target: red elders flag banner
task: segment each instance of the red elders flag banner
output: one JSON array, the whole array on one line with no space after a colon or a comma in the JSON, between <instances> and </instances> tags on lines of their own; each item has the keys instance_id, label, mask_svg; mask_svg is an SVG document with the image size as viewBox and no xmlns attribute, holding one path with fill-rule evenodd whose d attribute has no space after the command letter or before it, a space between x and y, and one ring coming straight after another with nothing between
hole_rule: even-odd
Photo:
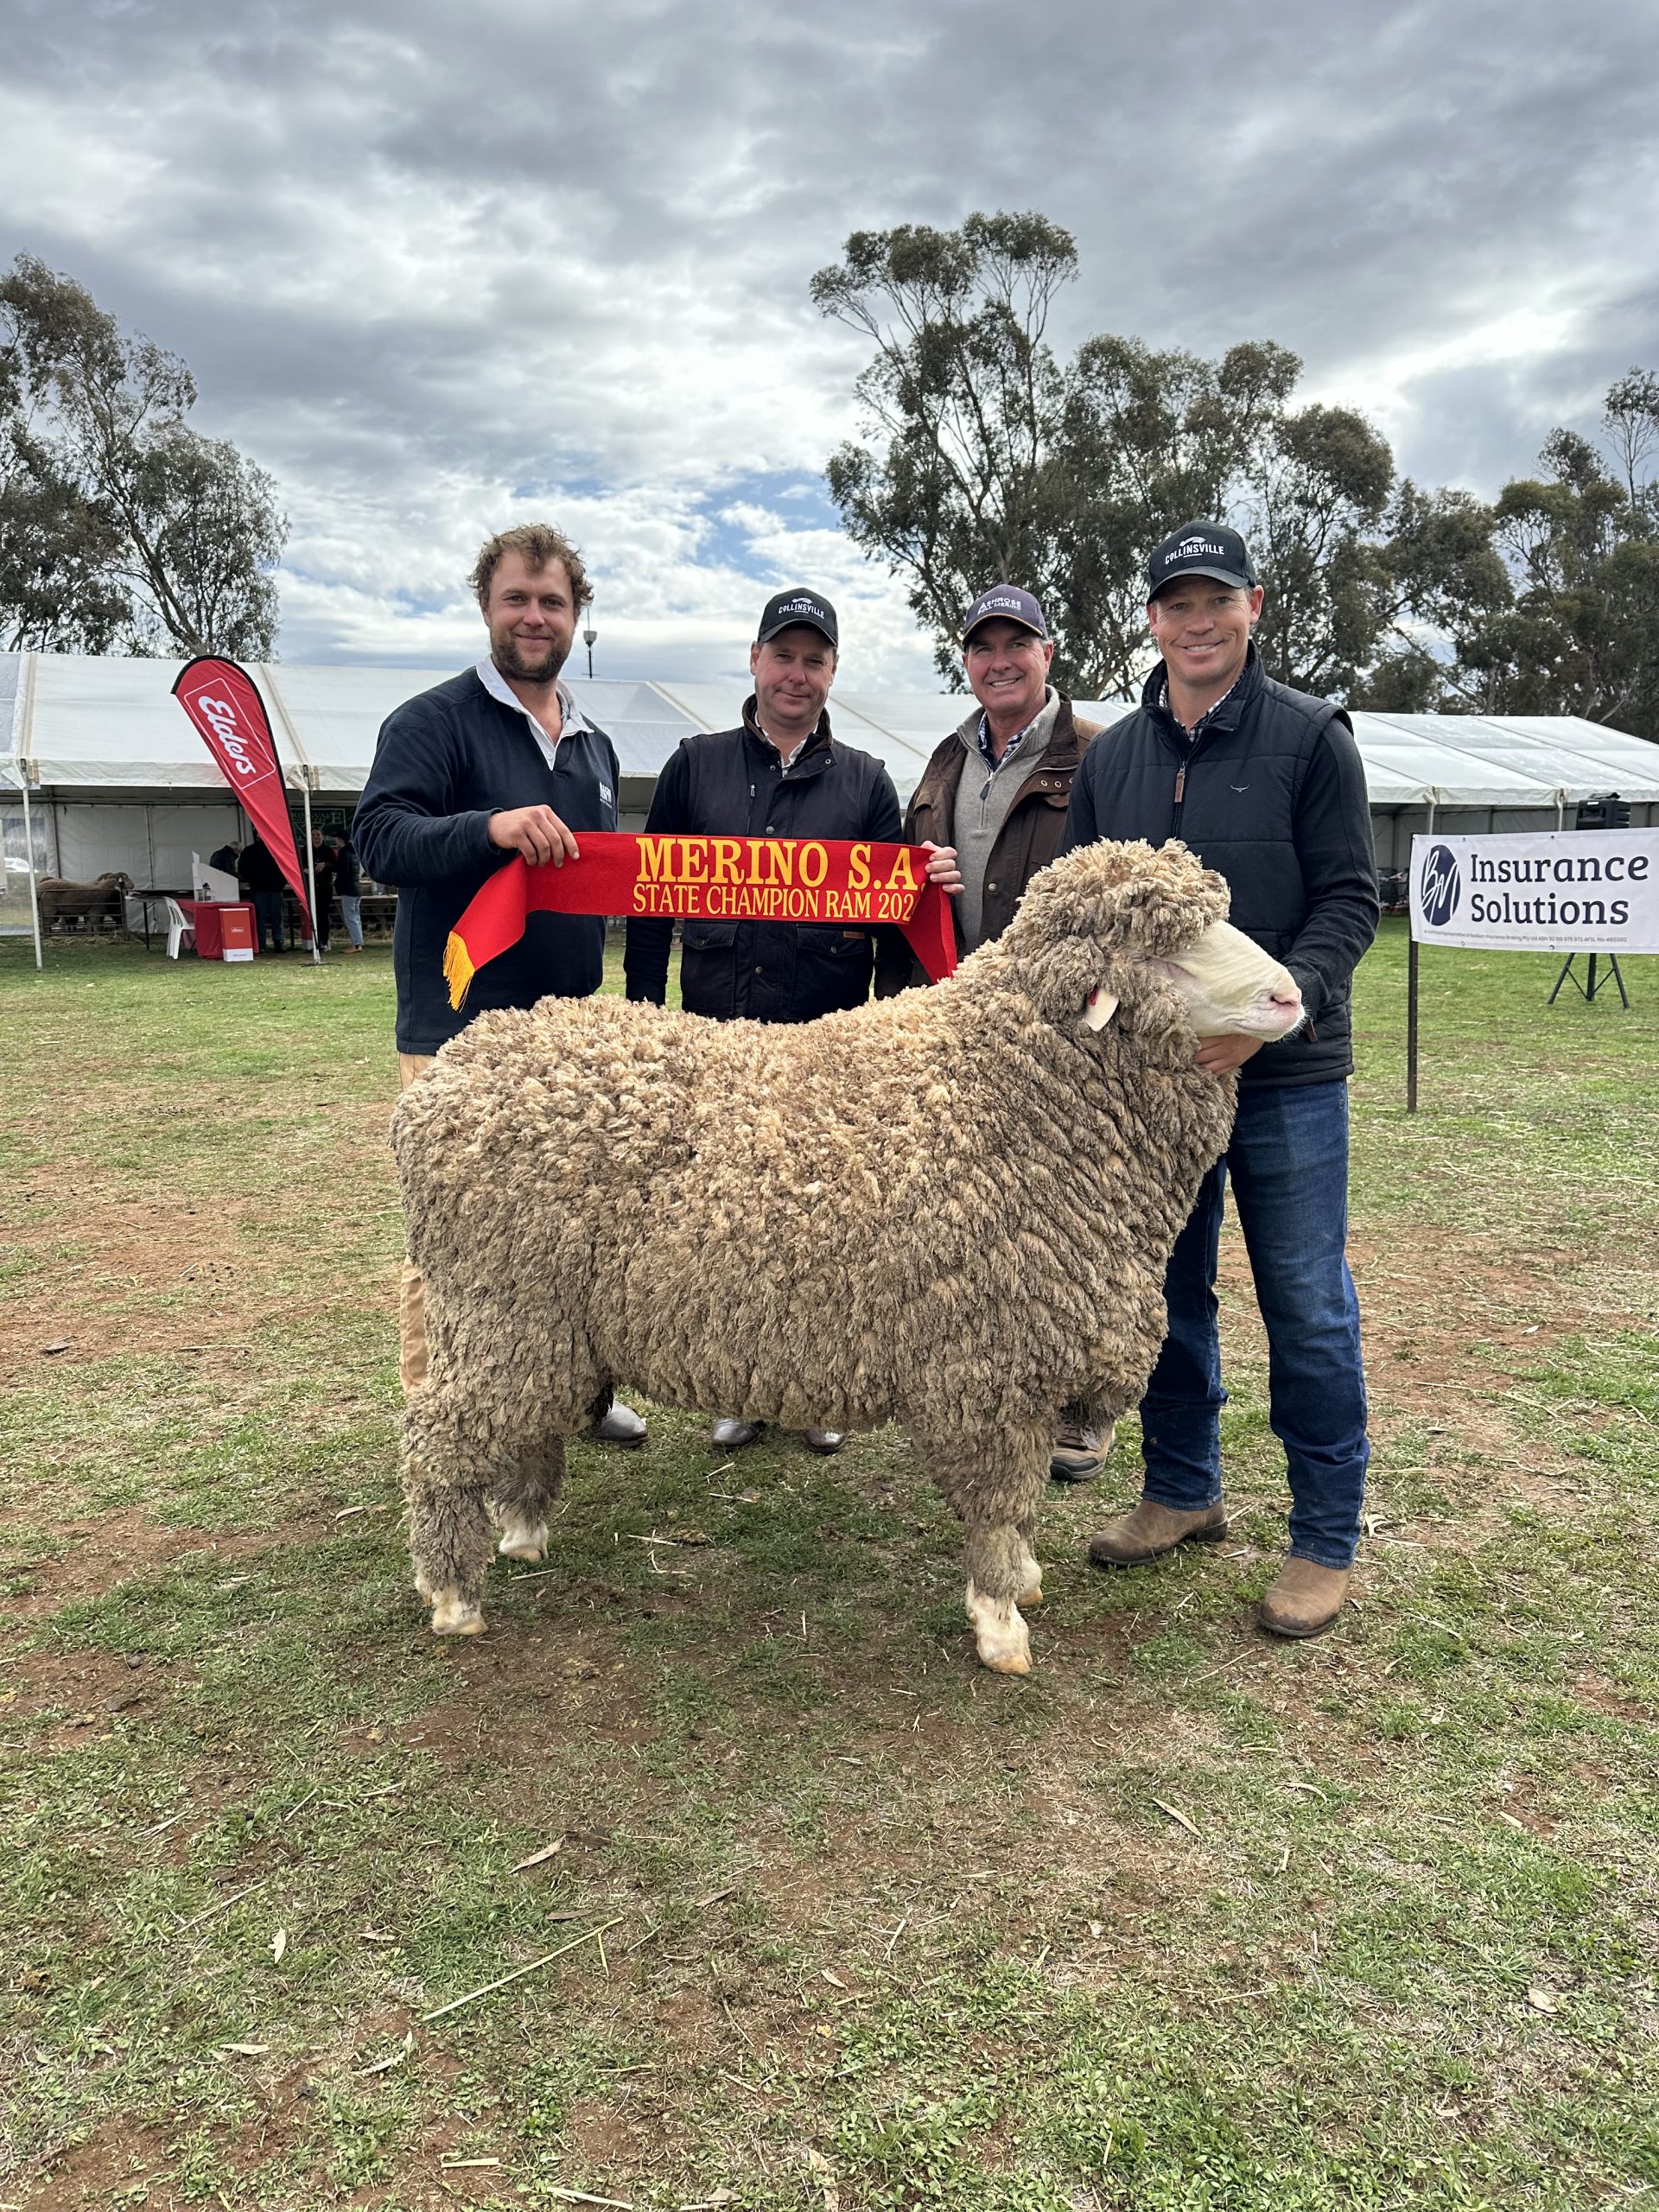
<instances>
[{"instance_id":1,"label":"red elders flag banner","mask_svg":"<svg viewBox=\"0 0 1659 2212\"><path fill-rule=\"evenodd\" d=\"M578 860L531 868L518 857L494 875L469 904L448 939L443 966L453 1009L460 1010L475 970L521 940L531 912L734 920L748 919L866 926L888 923L900 928L931 982L948 976L957 965L954 926L947 895L925 879L925 856L918 848L893 842L785 839L750 836L581 832Z\"/></svg>"},{"instance_id":2,"label":"red elders flag banner","mask_svg":"<svg viewBox=\"0 0 1659 2212\"><path fill-rule=\"evenodd\" d=\"M173 692L219 764L236 798L256 827L299 899L302 917L310 915L310 902L288 810L285 786L264 702L251 677L236 663L213 656L194 659L179 673Z\"/></svg>"}]
</instances>

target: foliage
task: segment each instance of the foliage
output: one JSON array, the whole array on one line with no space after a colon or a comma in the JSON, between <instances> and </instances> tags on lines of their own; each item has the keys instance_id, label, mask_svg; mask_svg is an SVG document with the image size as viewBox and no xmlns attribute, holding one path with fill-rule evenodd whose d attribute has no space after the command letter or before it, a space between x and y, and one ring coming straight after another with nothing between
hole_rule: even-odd
<instances>
[{"instance_id":1,"label":"foliage","mask_svg":"<svg viewBox=\"0 0 1659 2212\"><path fill-rule=\"evenodd\" d=\"M1396 478L1389 442L1353 409L1293 403L1301 362L1271 341L1238 343L1215 361L1112 334L1086 338L1069 360L1056 356L1047 334L1057 296L1079 273L1073 238L1039 213L971 215L954 232L911 225L849 237L842 259L810 280L817 307L874 342L875 356L856 383L865 434L830 457L826 480L851 537L907 582L911 607L932 636L940 673L960 685L960 618L976 592L1001 578L1037 592L1056 636L1055 682L1077 696L1129 693L1150 661L1145 620L1145 560L1154 544L1190 517L1225 518L1247 534L1267 594L1258 642L1268 668L1296 687L1382 709L1570 713L1659 735L1659 495L1645 471L1659 444L1659 377L1634 369L1609 390L1603 422L1611 466L1586 440L1562 429L1545 447L1543 480L1508 484L1495 503Z\"/></svg>"},{"instance_id":2,"label":"foliage","mask_svg":"<svg viewBox=\"0 0 1659 2212\"><path fill-rule=\"evenodd\" d=\"M272 571L287 532L269 476L227 442L207 439L188 425L197 388L185 363L143 338L128 338L83 287L22 254L0 280L0 632L8 646L93 652L219 652L256 659L271 657L278 616Z\"/></svg>"}]
</instances>

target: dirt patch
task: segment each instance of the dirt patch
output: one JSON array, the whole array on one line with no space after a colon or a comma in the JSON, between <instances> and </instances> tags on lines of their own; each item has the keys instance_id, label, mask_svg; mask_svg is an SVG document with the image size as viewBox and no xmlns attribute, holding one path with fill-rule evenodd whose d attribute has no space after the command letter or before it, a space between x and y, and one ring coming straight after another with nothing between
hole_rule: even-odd
<instances>
[{"instance_id":1,"label":"dirt patch","mask_svg":"<svg viewBox=\"0 0 1659 2212\"><path fill-rule=\"evenodd\" d=\"M152 2206L171 2204L175 2195L167 2177L172 2165L164 2130L142 2126L121 2119L103 2123L86 2141L54 2158L33 2183L23 2184L29 2192L22 2200L31 2212L105 2212L116 2202L145 2202L143 2197L127 2198L122 2193L151 2175L156 2177L156 2194L148 2200Z\"/></svg>"},{"instance_id":2,"label":"dirt patch","mask_svg":"<svg viewBox=\"0 0 1659 2212\"><path fill-rule=\"evenodd\" d=\"M27 1577L27 1587L5 1600L8 1615L21 1620L47 1617L73 1602L105 1596L119 1586L188 1557L200 1557L205 1567L237 1565L289 1544L318 1543L333 1530L328 1522L309 1517L262 1532L213 1532L162 1526L139 1509L129 1508L67 1523L54 1533L68 1548L52 1555L22 1560L0 1570L10 1581ZM36 1523L13 1516L8 1525L38 1535Z\"/></svg>"},{"instance_id":3,"label":"dirt patch","mask_svg":"<svg viewBox=\"0 0 1659 2212\"><path fill-rule=\"evenodd\" d=\"M9 1732L49 1717L50 1726L29 1734L29 1749L54 1751L74 1747L117 1726L130 1726L152 1719L179 1679L176 1669L158 1669L135 1656L99 1652L62 1656L29 1654L27 1663L6 1669L0 1677L0 1723Z\"/></svg>"}]
</instances>

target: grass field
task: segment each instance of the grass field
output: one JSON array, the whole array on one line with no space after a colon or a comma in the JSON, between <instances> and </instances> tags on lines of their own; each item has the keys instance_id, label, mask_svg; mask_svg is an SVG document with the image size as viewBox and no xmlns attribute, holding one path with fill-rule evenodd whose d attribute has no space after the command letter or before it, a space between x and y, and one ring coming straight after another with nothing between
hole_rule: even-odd
<instances>
[{"instance_id":1,"label":"grass field","mask_svg":"<svg viewBox=\"0 0 1659 2212\"><path fill-rule=\"evenodd\" d=\"M387 956L228 969L110 944L0 945L0 1790L4 1793L2 2207L622 2204L976 2212L1323 2212L1323 2208L1552 2208L1659 2201L1659 959L1628 963L1635 1007L1544 1001L1554 963L1523 955L1426 954L1422 1114L1402 1114L1403 938L1393 923L1360 973L1353 1255L1366 1317L1376 1459L1355 1606L1327 1639L1271 1645L1249 1624L1283 1542L1282 1463L1266 1425L1263 1351L1236 1243L1225 1250L1230 1543L1114 1578L1083 1563L1085 1535L1136 1489L1131 1433L1094 1492L1050 1496L1034 1675L1018 1683L976 1669L962 1623L954 1532L896 1434L860 1440L832 1463L771 1441L728 1464L694 1417L656 1409L640 1454L581 1446L546 1568L498 1568L486 1640L435 1645L410 1591L397 1491L393 1282L400 1236L383 1133L393 1077Z\"/></svg>"}]
</instances>

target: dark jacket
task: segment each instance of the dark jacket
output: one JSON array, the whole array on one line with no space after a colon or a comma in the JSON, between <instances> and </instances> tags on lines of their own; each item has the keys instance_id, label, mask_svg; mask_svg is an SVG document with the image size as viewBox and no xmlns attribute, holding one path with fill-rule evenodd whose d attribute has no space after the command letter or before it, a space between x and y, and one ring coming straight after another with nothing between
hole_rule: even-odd
<instances>
[{"instance_id":1,"label":"dark jacket","mask_svg":"<svg viewBox=\"0 0 1659 2212\"><path fill-rule=\"evenodd\" d=\"M1364 772L1347 715L1341 708L1291 690L1265 676L1253 645L1240 683L1205 721L1191 747L1174 717L1159 703L1166 677L1161 663L1148 677L1140 709L1110 728L1090 748L1075 780L1062 852L1102 839L1181 839L1230 885L1232 923L1288 967L1301 989L1311 1027L1255 1054L1240 1070L1245 1086L1276 1087L1339 1079L1352 1072L1351 988L1352 973L1376 932L1379 898Z\"/></svg>"},{"instance_id":2,"label":"dark jacket","mask_svg":"<svg viewBox=\"0 0 1659 2212\"><path fill-rule=\"evenodd\" d=\"M213 868L233 876L238 875L240 865L240 855L234 846L226 844L215 850L209 857L207 865Z\"/></svg>"},{"instance_id":3,"label":"dark jacket","mask_svg":"<svg viewBox=\"0 0 1659 2212\"><path fill-rule=\"evenodd\" d=\"M347 842L337 847L334 861L334 879L337 895L343 899L359 898L361 894L361 875L358 855L353 847Z\"/></svg>"},{"instance_id":4,"label":"dark jacket","mask_svg":"<svg viewBox=\"0 0 1659 2212\"><path fill-rule=\"evenodd\" d=\"M480 887L513 855L489 842L491 815L532 804L547 804L576 832L616 828L617 758L608 736L594 728L567 728L551 769L522 715L490 696L472 670L405 702L383 724L372 766L353 820L353 840L370 876L399 890L393 943L397 996L397 1049L403 1053L433 1054L480 1012L497 1007L529 1007L543 995L585 996L602 980L604 918L532 912L520 943L477 970L461 1011L451 1011L442 966L448 932Z\"/></svg>"},{"instance_id":5,"label":"dark jacket","mask_svg":"<svg viewBox=\"0 0 1659 2212\"><path fill-rule=\"evenodd\" d=\"M242 852L238 866L239 880L246 884L253 894L266 894L283 892L286 886L286 879L276 857L262 837L256 836Z\"/></svg>"},{"instance_id":6,"label":"dark jacket","mask_svg":"<svg viewBox=\"0 0 1659 2212\"><path fill-rule=\"evenodd\" d=\"M1103 726L1076 718L1071 702L1062 696L1048 747L1020 785L991 850L983 891L982 943L997 939L1009 925L1031 876L1055 858L1065 829L1073 779L1084 753ZM907 843L953 844L956 798L968 754L958 730L937 747L909 804L902 833ZM884 932L877 963L876 994L883 997L927 982L925 973L900 933ZM957 950L963 949L958 927Z\"/></svg>"},{"instance_id":7,"label":"dark jacket","mask_svg":"<svg viewBox=\"0 0 1659 2212\"><path fill-rule=\"evenodd\" d=\"M759 732L751 696L738 729L685 738L658 778L647 825L648 833L738 835L897 842L900 829L899 803L887 770L878 760L832 738L828 713L793 766L784 773L777 749ZM682 921L681 994L685 1010L715 1019L751 1018L770 1022L802 1022L860 1004L870 995L876 931L821 925L689 919ZM673 923L669 919L629 918L626 934L626 989L630 1000L664 1003Z\"/></svg>"}]
</instances>

